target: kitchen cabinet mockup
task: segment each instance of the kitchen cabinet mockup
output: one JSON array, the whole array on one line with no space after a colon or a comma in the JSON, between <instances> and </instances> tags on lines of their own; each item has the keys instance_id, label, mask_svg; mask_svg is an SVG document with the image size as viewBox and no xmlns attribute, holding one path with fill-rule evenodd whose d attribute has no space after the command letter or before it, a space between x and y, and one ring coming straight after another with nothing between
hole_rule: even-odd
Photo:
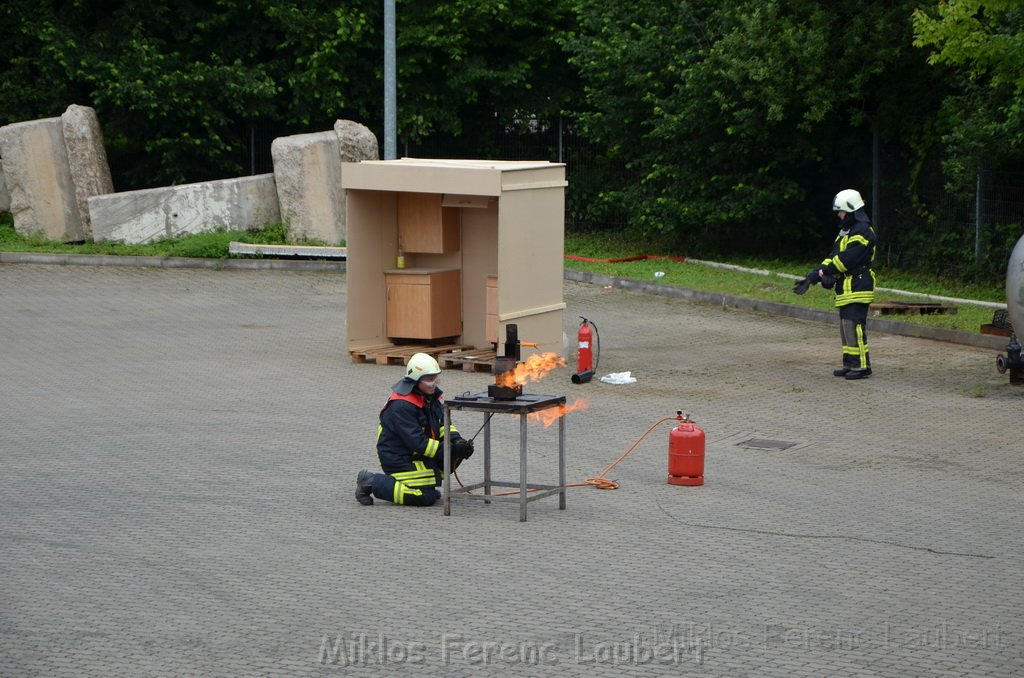
<instances>
[{"instance_id":1,"label":"kitchen cabinet mockup","mask_svg":"<svg viewBox=\"0 0 1024 678\"><path fill-rule=\"evenodd\" d=\"M366 352L390 345L429 348L457 344L504 353L500 341L508 324L516 323L521 340L538 344L534 352L564 352L564 318L563 281L565 165L543 161L506 161L402 158L396 160L343 162L341 180L346 202L347 290L345 333L348 350L356 361Z\"/></svg>"},{"instance_id":2,"label":"kitchen cabinet mockup","mask_svg":"<svg viewBox=\"0 0 1024 678\"><path fill-rule=\"evenodd\" d=\"M386 299L386 334L390 338L433 339L445 337L456 337L462 334L460 272L456 270L441 271L426 269L394 269L385 271Z\"/></svg>"}]
</instances>

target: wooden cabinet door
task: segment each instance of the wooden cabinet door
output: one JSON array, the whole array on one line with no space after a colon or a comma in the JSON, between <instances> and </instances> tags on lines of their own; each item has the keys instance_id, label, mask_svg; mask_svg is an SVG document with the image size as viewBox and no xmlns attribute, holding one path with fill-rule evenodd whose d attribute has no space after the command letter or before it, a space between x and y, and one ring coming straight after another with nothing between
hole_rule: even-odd
<instances>
[{"instance_id":1,"label":"wooden cabinet door","mask_svg":"<svg viewBox=\"0 0 1024 678\"><path fill-rule=\"evenodd\" d=\"M389 337L412 338L433 338L428 336L430 327L431 309L430 286L418 284L401 284L389 283L387 290L387 333Z\"/></svg>"},{"instance_id":2,"label":"wooden cabinet door","mask_svg":"<svg viewBox=\"0 0 1024 678\"><path fill-rule=\"evenodd\" d=\"M453 337L462 335L460 274L457 270L423 274L386 274L387 299L386 326L387 337L395 338L432 339L444 337Z\"/></svg>"},{"instance_id":3,"label":"wooden cabinet door","mask_svg":"<svg viewBox=\"0 0 1024 678\"><path fill-rule=\"evenodd\" d=\"M498 339L498 328L497 311L498 303L497 276L488 276L486 281L485 332L485 340L492 343L497 343Z\"/></svg>"},{"instance_id":4,"label":"wooden cabinet door","mask_svg":"<svg viewBox=\"0 0 1024 678\"><path fill-rule=\"evenodd\" d=\"M460 247L460 214L458 208L442 207L442 194L400 192L398 196L397 214L398 224L399 246L404 252L437 253L445 253L458 251Z\"/></svg>"}]
</instances>

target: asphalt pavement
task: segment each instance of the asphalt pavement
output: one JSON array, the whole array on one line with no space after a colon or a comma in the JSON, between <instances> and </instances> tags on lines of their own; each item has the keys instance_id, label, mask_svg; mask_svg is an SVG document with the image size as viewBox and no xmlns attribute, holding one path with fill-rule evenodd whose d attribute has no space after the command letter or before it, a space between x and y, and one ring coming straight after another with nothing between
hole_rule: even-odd
<instances>
[{"instance_id":1,"label":"asphalt pavement","mask_svg":"<svg viewBox=\"0 0 1024 678\"><path fill-rule=\"evenodd\" d=\"M836 325L574 281L565 282L567 347L580 314L595 322L600 336L599 375L630 370L634 385L571 384L568 367L526 386L526 392L566 396L578 408L565 416L569 481L595 476L663 417L690 412L707 436L704 486L680 487L666 483L670 422L657 425L611 473L620 489L570 488L564 512L554 497L532 502L525 524L515 503L454 500L450 518L435 507L360 506L353 497L355 473L373 465L377 414L402 367L353 363L345 349L345 274L335 271L248 270L16 264L0 267L0 676L271 676L275 675L570 676L935 676L1016 676L1024 672L1024 506L1021 438L1024 392L996 373L992 349L869 331L874 376L857 382L831 377L841 355ZM557 478L557 427L528 425L531 482ZM493 419L494 477L517 480L519 430L513 417ZM448 395L485 389L491 374L448 369L441 384ZM472 436L483 422L479 413L455 412L460 431ZM481 479L479 454L459 470L466 483Z\"/></svg>"}]
</instances>

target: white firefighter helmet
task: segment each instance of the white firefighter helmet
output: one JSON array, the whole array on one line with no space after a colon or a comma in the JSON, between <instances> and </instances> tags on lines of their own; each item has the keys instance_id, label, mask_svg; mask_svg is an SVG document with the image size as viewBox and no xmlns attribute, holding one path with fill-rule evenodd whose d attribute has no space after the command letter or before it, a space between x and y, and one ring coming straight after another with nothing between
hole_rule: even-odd
<instances>
[{"instance_id":1,"label":"white firefighter helmet","mask_svg":"<svg viewBox=\"0 0 1024 678\"><path fill-rule=\"evenodd\" d=\"M836 194L833 203L833 212L843 211L851 213L864 206L864 202L859 192L853 189L845 189Z\"/></svg>"},{"instance_id":2,"label":"white firefighter helmet","mask_svg":"<svg viewBox=\"0 0 1024 678\"><path fill-rule=\"evenodd\" d=\"M409 380L413 382L418 382L421 377L440 374L441 369L436 359L429 355L424 353L416 353L410 357L406 367L405 379Z\"/></svg>"}]
</instances>

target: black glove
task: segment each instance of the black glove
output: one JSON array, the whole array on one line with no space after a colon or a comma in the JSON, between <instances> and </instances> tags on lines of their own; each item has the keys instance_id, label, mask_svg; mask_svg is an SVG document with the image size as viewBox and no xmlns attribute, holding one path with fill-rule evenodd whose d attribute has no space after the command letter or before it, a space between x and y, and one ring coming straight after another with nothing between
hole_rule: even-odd
<instances>
[{"instance_id":1,"label":"black glove","mask_svg":"<svg viewBox=\"0 0 1024 678\"><path fill-rule=\"evenodd\" d=\"M792 290L796 294L801 295L805 293L814 281L811 277L812 276L808 276L796 282Z\"/></svg>"},{"instance_id":2,"label":"black glove","mask_svg":"<svg viewBox=\"0 0 1024 678\"><path fill-rule=\"evenodd\" d=\"M472 441L462 438L452 443L453 458L458 458L467 459L472 456L474 450L474 446Z\"/></svg>"},{"instance_id":3,"label":"black glove","mask_svg":"<svg viewBox=\"0 0 1024 678\"><path fill-rule=\"evenodd\" d=\"M832 289L835 284L835 278L830 275L826 274L821 277L821 284L823 288L828 289Z\"/></svg>"},{"instance_id":4,"label":"black glove","mask_svg":"<svg viewBox=\"0 0 1024 678\"><path fill-rule=\"evenodd\" d=\"M819 269L815 268L806 275L804 279L797 282L794 286L792 291L797 294L800 295L804 294L809 288L812 285L820 281L820 277L818 271Z\"/></svg>"}]
</instances>

